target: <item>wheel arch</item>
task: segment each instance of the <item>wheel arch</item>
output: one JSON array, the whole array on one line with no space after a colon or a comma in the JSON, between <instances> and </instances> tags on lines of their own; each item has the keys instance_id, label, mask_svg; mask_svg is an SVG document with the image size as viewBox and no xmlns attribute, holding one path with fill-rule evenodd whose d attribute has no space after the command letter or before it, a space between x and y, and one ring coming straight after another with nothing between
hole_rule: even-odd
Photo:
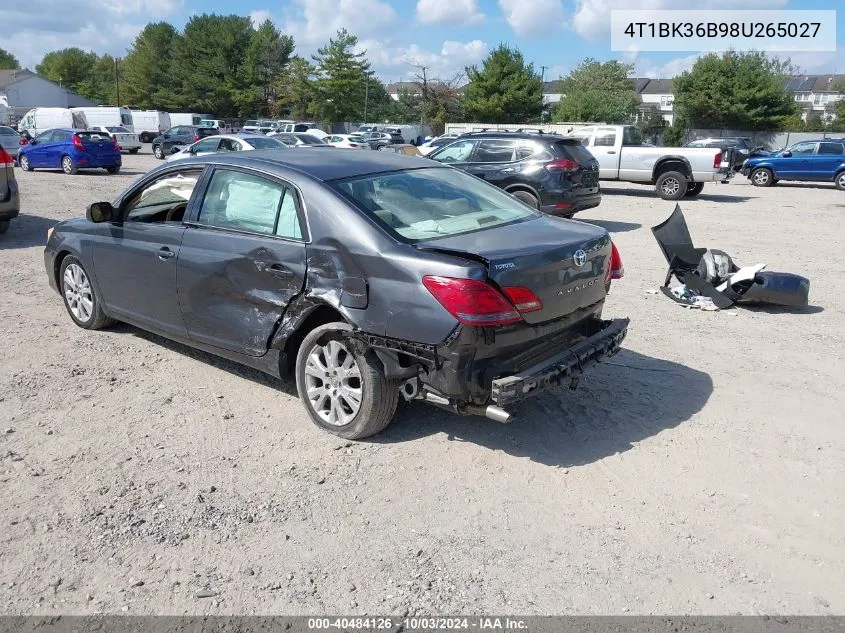
<instances>
[{"instance_id":1,"label":"wheel arch","mask_svg":"<svg viewBox=\"0 0 845 633\"><path fill-rule=\"evenodd\" d=\"M509 185L504 188L504 191L511 193L518 191L522 191L528 193L537 198L539 204L540 196L538 191L532 187L526 184L522 183L518 183Z\"/></svg>"},{"instance_id":2,"label":"wheel arch","mask_svg":"<svg viewBox=\"0 0 845 633\"><path fill-rule=\"evenodd\" d=\"M655 182L664 173L670 171L677 171L681 173L691 181L693 180L693 174L691 166L689 162L685 157L679 156L669 156L660 158L655 164L652 175L652 181Z\"/></svg>"},{"instance_id":3,"label":"wheel arch","mask_svg":"<svg viewBox=\"0 0 845 633\"><path fill-rule=\"evenodd\" d=\"M279 362L281 375L293 375L297 355L301 344L307 334L319 326L334 322L350 322L337 307L321 300L316 300L301 296L290 303L286 312L285 317L274 335L270 348L283 350Z\"/></svg>"}]
</instances>

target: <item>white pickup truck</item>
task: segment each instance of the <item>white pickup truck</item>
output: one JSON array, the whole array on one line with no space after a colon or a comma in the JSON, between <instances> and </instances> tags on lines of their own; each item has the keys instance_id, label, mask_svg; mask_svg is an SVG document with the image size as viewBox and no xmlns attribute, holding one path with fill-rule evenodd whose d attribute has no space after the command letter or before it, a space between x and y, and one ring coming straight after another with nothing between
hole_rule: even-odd
<instances>
[{"instance_id":1,"label":"white pickup truck","mask_svg":"<svg viewBox=\"0 0 845 633\"><path fill-rule=\"evenodd\" d=\"M654 185L656 193L662 198L668 200L677 200L698 195L702 190L705 182L727 181L732 175L728 158L717 148L668 148L656 147L643 143L641 133L635 126L611 125L582 126L573 130L570 135L580 139L599 162L601 180L612 180Z\"/></svg>"}]
</instances>

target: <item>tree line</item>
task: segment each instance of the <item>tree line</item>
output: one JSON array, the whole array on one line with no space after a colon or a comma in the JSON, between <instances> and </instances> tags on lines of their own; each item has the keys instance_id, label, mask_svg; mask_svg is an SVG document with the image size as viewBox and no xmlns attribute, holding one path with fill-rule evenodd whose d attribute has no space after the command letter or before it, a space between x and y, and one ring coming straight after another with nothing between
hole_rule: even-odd
<instances>
[{"instance_id":1,"label":"tree line","mask_svg":"<svg viewBox=\"0 0 845 633\"><path fill-rule=\"evenodd\" d=\"M798 72L791 64L757 51L702 55L691 69L674 78L674 125L667 127L656 105L642 104L630 78L634 66L614 60L603 62L587 58L560 80L561 101L554 105L544 104L542 79L518 49L502 43L478 66L465 67L465 72L449 78L429 76L426 66L414 66L410 89L400 90L397 99L391 99L384 84L373 73L365 51L358 51L358 38L342 28L309 58L295 54L295 39L281 32L270 20L255 26L248 16L205 14L193 16L181 32L167 22L150 23L140 32L122 59L71 48L47 53L35 71L100 104L130 104L135 108L201 112L223 117L287 117L325 122L387 120L398 123L426 122L439 129L447 122L474 121L484 123L524 124L560 121L578 122L637 123L648 137L662 135L667 143L678 143L689 128L711 128L756 131L803 130L845 130L845 101L833 102L827 112L838 116L829 122L814 114L802 122L800 106L785 86L787 77ZM0 49L0 68L17 68L15 56Z\"/></svg>"}]
</instances>

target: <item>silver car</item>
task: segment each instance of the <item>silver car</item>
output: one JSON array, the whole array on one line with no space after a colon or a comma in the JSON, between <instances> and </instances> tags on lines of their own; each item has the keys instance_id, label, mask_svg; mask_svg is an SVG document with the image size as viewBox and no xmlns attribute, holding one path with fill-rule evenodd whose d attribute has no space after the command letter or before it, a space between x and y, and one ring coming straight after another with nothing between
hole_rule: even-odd
<instances>
[{"instance_id":1,"label":"silver car","mask_svg":"<svg viewBox=\"0 0 845 633\"><path fill-rule=\"evenodd\" d=\"M285 144L274 138L259 134L239 134L237 135L217 135L206 137L179 151L166 157L166 161L170 162L192 157L222 152L235 152L255 150L278 149L284 150L288 148Z\"/></svg>"},{"instance_id":2,"label":"silver car","mask_svg":"<svg viewBox=\"0 0 845 633\"><path fill-rule=\"evenodd\" d=\"M21 136L16 130L11 127L5 126L0 126L0 144L12 157L16 162L20 144Z\"/></svg>"}]
</instances>

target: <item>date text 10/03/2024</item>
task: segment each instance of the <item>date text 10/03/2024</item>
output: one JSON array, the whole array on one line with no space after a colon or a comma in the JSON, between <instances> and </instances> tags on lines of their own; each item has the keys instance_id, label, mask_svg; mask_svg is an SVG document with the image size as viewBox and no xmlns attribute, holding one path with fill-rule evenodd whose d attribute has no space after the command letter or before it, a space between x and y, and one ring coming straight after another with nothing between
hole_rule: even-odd
<instances>
[{"instance_id":1,"label":"date text 10/03/2024","mask_svg":"<svg viewBox=\"0 0 845 633\"><path fill-rule=\"evenodd\" d=\"M390 631L396 627L400 630L409 631L485 630L494 631L501 630L511 630L515 631L527 629L527 623L523 620L514 618L488 617L476 617L472 618L458 617L454 618L434 617L412 617L396 618L359 617L355 618L308 618L308 626L309 630L357 630L370 631L381 630Z\"/></svg>"}]
</instances>

